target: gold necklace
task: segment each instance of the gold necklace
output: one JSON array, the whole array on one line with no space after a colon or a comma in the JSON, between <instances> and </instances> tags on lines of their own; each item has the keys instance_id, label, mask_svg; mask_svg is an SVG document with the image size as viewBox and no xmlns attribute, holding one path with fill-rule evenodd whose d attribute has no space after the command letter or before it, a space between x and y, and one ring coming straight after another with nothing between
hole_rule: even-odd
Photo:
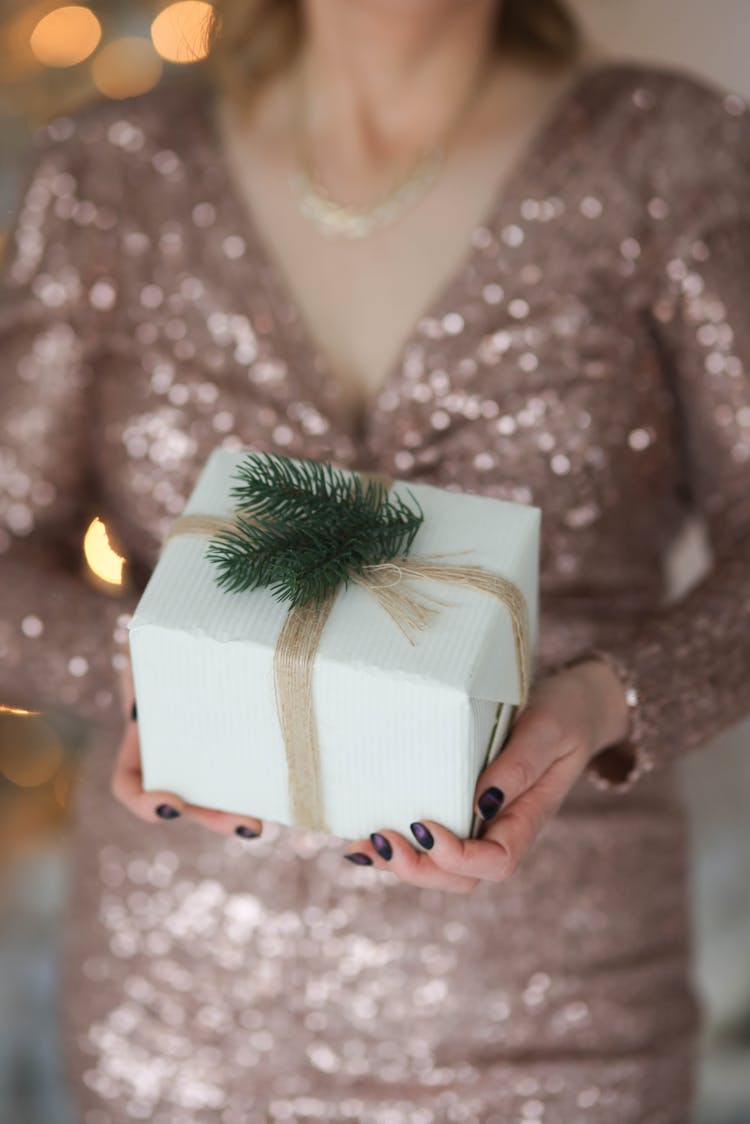
<instances>
[{"instance_id":1,"label":"gold necklace","mask_svg":"<svg viewBox=\"0 0 750 1124\"><path fill-rule=\"evenodd\" d=\"M457 112L432 147L422 151L412 167L398 179L391 191L371 205L348 205L335 200L315 176L307 151L303 116L304 99L301 67L298 72L298 94L293 130L295 145L295 169L289 173L289 181L296 194L301 212L314 223L323 234L329 237L361 238L370 235L373 231L396 221L402 213L425 195L441 171L449 144L472 108L492 68L490 58L479 70Z\"/></svg>"}]
</instances>

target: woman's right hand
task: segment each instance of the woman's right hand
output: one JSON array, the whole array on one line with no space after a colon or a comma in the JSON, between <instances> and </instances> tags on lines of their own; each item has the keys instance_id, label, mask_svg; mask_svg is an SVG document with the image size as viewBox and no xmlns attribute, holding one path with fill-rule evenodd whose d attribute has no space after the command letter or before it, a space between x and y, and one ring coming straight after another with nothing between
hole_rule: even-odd
<instances>
[{"instance_id":1,"label":"woman's right hand","mask_svg":"<svg viewBox=\"0 0 750 1124\"><path fill-rule=\"evenodd\" d=\"M217 811L188 803L175 794L164 791L143 791L138 726L134 710L134 686L129 662L120 674L120 693L126 726L116 757L111 782L111 790L116 799L141 820L152 823L173 819L183 815L222 835L236 834L243 838L254 838L262 832L263 822L255 818Z\"/></svg>"}]
</instances>

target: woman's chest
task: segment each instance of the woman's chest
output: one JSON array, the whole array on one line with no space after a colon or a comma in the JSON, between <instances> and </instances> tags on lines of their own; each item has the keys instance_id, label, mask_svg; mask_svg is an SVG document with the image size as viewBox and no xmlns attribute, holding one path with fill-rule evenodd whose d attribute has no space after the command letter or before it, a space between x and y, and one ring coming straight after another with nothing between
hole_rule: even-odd
<instances>
[{"instance_id":1,"label":"woman's chest","mask_svg":"<svg viewBox=\"0 0 750 1124\"><path fill-rule=\"evenodd\" d=\"M678 466L674 404L654 350L626 236L603 247L585 224L593 195L574 220L560 197L520 200L518 210L496 227L476 227L468 260L407 331L384 382L364 416L355 417L342 383L326 363L300 313L265 262L252 259L242 233L225 226L196 239L179 223L161 223L161 253L124 258L120 300L97 375L94 407L103 439L97 451L106 509L126 541L151 558L174 516L180 512L205 458L214 446L251 447L313 458L539 505L543 509L542 572L551 587L573 586L582 579L610 587L653 578L654 562L674 524Z\"/></svg>"}]
</instances>

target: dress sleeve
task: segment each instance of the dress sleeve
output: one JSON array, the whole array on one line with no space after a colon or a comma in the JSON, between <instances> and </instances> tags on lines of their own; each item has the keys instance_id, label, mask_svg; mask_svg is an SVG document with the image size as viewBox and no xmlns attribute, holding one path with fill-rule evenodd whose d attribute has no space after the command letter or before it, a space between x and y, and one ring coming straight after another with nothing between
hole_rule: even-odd
<instances>
[{"instance_id":1,"label":"dress sleeve","mask_svg":"<svg viewBox=\"0 0 750 1124\"><path fill-rule=\"evenodd\" d=\"M628 738L594 756L585 773L597 788L627 791L640 776L708 742L750 714L750 112L740 97L687 79L676 82L664 101L658 148L653 160L651 209L658 217L645 263L655 276L650 314L679 416L684 484L691 508L703 518L714 559L709 573L682 598L654 612L621 644L588 653L606 660L619 676L631 711Z\"/></svg>"},{"instance_id":2,"label":"dress sleeve","mask_svg":"<svg viewBox=\"0 0 750 1124\"><path fill-rule=\"evenodd\" d=\"M136 598L132 593L116 599L94 589L83 575L82 539L87 523L97 514L89 451L97 436L92 431L91 391L95 372L97 339L106 326L106 293L99 275L106 266L105 220L85 193L87 149L77 140L75 118L60 118L36 131L22 178L20 203L8 229L0 276L0 665L0 704L30 710L62 711L107 727L121 721L115 636L121 633Z\"/></svg>"}]
</instances>

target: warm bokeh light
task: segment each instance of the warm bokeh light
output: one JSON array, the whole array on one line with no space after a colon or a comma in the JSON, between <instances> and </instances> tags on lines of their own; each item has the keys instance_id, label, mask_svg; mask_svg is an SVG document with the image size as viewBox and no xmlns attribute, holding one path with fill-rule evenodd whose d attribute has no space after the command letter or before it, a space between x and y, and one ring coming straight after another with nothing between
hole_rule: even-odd
<instances>
[{"instance_id":1,"label":"warm bokeh light","mask_svg":"<svg viewBox=\"0 0 750 1124\"><path fill-rule=\"evenodd\" d=\"M0 772L10 783L22 788L31 788L45 784L52 780L63 762L64 750L59 737L48 723L42 719L38 719L24 728L23 738L6 738L0 750Z\"/></svg>"},{"instance_id":2,"label":"warm bokeh light","mask_svg":"<svg viewBox=\"0 0 750 1124\"><path fill-rule=\"evenodd\" d=\"M6 713L18 716L32 716L40 714L41 712L34 710L29 710L0 704L0 713Z\"/></svg>"},{"instance_id":3,"label":"warm bokeh light","mask_svg":"<svg viewBox=\"0 0 750 1124\"><path fill-rule=\"evenodd\" d=\"M205 57L206 53L205 39L212 8L205 0L178 0L161 11L151 24L151 36L156 50L165 60L176 63L190 63Z\"/></svg>"},{"instance_id":4,"label":"warm bokeh light","mask_svg":"<svg viewBox=\"0 0 750 1124\"><path fill-rule=\"evenodd\" d=\"M125 561L113 548L110 543L106 526L98 516L92 520L86 531L83 542L84 555L88 566L95 575L104 581L113 585L121 585L123 580L123 569Z\"/></svg>"},{"instance_id":5,"label":"warm bokeh light","mask_svg":"<svg viewBox=\"0 0 750 1124\"><path fill-rule=\"evenodd\" d=\"M161 77L163 66L150 41L140 36L118 38L105 46L96 54L91 64L91 76L96 87L104 95L113 99L120 99L144 93L153 88Z\"/></svg>"},{"instance_id":6,"label":"warm bokeh light","mask_svg":"<svg viewBox=\"0 0 750 1124\"><path fill-rule=\"evenodd\" d=\"M76 65L89 57L96 48L101 38L102 30L98 19L88 7L77 5L67 5L53 10L39 20L32 31L30 39L31 50L38 61L44 65L52 67L67 67Z\"/></svg>"}]
</instances>

